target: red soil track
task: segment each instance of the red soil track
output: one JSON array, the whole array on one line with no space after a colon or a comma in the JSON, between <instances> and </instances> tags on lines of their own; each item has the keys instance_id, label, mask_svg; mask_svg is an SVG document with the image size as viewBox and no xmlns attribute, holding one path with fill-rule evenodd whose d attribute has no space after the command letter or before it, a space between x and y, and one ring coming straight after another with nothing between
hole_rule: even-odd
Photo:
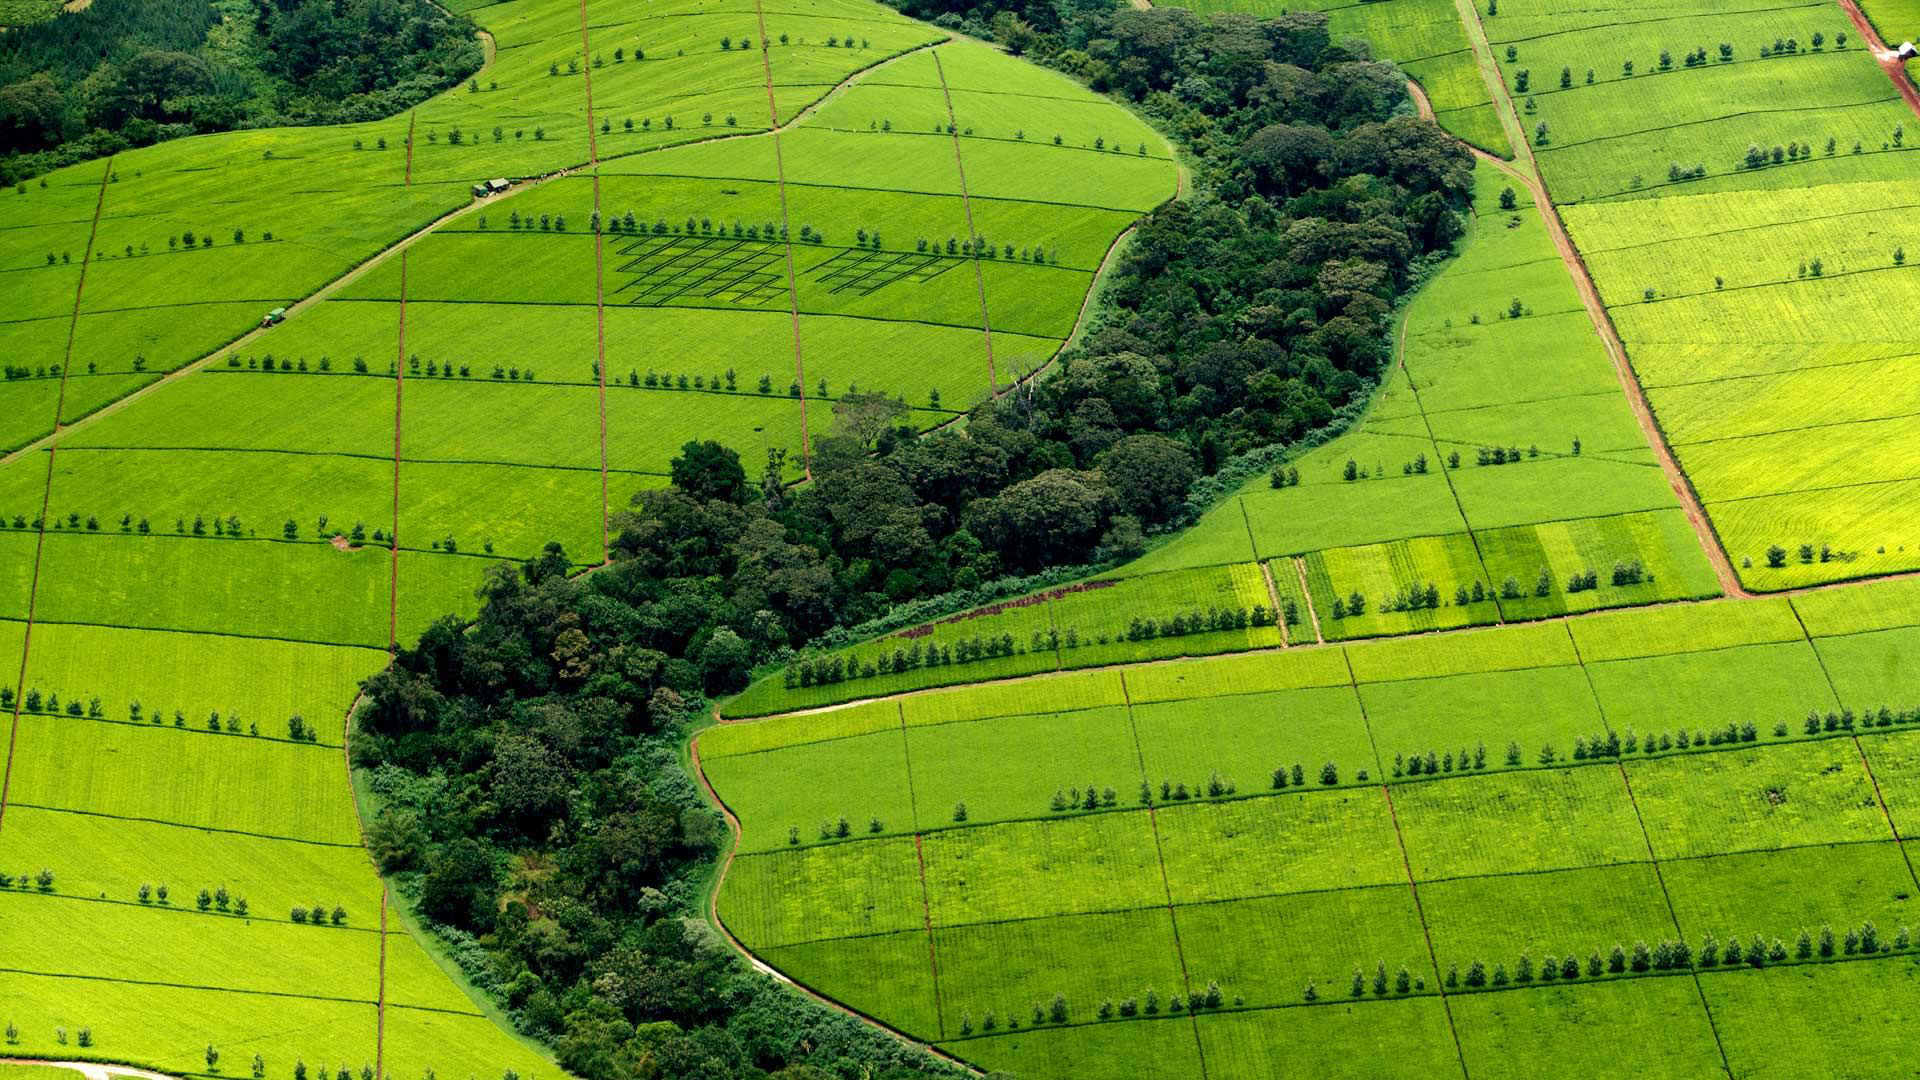
<instances>
[{"instance_id":1,"label":"red soil track","mask_svg":"<svg viewBox=\"0 0 1920 1080\"><path fill-rule=\"evenodd\" d=\"M1905 63L1886 45L1871 22L1859 8L1856 0L1839 0L1840 5L1874 54L1877 61L1913 112L1920 117L1920 94L1907 74Z\"/></svg>"}]
</instances>

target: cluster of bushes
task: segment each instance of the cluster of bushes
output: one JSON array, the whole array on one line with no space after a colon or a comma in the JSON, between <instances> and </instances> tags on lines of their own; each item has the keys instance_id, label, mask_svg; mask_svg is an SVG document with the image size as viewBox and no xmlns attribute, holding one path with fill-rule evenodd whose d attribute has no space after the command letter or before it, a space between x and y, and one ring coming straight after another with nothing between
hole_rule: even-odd
<instances>
[{"instance_id":1,"label":"cluster of bushes","mask_svg":"<svg viewBox=\"0 0 1920 1080\"><path fill-rule=\"evenodd\" d=\"M17 887L21 889L32 888L44 893L52 892L55 881L55 873L49 868L44 867L34 874L23 872L15 876L0 871L0 888Z\"/></svg>"},{"instance_id":2,"label":"cluster of bushes","mask_svg":"<svg viewBox=\"0 0 1920 1080\"><path fill-rule=\"evenodd\" d=\"M311 908L295 905L290 910L290 918L292 922L317 926L344 926L349 916L343 906L334 905L330 911L322 904L317 903Z\"/></svg>"},{"instance_id":3,"label":"cluster of bushes","mask_svg":"<svg viewBox=\"0 0 1920 1080\"><path fill-rule=\"evenodd\" d=\"M1450 751L1443 754L1431 749L1422 754L1418 751L1405 755L1396 753L1392 770L1392 777L1431 775L1456 772L1479 771L1486 768L1487 752L1485 744L1480 742L1472 751L1462 747L1457 755ZM1517 743L1509 746L1508 764L1518 764L1520 753Z\"/></svg>"},{"instance_id":4,"label":"cluster of bushes","mask_svg":"<svg viewBox=\"0 0 1920 1080\"><path fill-rule=\"evenodd\" d=\"M75 1034L74 1041L79 1047L90 1047L94 1045L94 1037L89 1027L80 1027ZM9 1045L16 1045L19 1040L19 1028L10 1021L4 1029L5 1042ZM58 1045L68 1045L69 1039L67 1028L55 1027L55 1038Z\"/></svg>"},{"instance_id":5,"label":"cluster of bushes","mask_svg":"<svg viewBox=\"0 0 1920 1080\"><path fill-rule=\"evenodd\" d=\"M1394 995L1405 995L1426 989L1424 977L1415 977L1405 965L1401 965L1390 983L1385 962L1381 961L1377 964L1371 980L1372 994L1377 997L1388 996L1390 987ZM1368 980L1360 967L1356 966L1353 973L1350 989L1350 996L1357 999L1366 996ZM1306 991L1306 999L1311 1002L1319 998L1310 981Z\"/></svg>"},{"instance_id":6,"label":"cluster of bushes","mask_svg":"<svg viewBox=\"0 0 1920 1080\"><path fill-rule=\"evenodd\" d=\"M227 368L255 370L269 372L332 373L333 367L330 357L322 356L311 368L305 356L294 358L275 358L271 353L261 357L248 356L244 358L232 353L227 359ZM368 369L363 358L355 357L354 367L355 373L366 373Z\"/></svg>"},{"instance_id":7,"label":"cluster of bushes","mask_svg":"<svg viewBox=\"0 0 1920 1080\"><path fill-rule=\"evenodd\" d=\"M59 378L63 370L61 364L45 365L30 367L26 365L6 364L4 368L4 380L9 381L37 378Z\"/></svg>"},{"instance_id":8,"label":"cluster of bushes","mask_svg":"<svg viewBox=\"0 0 1920 1080\"><path fill-rule=\"evenodd\" d=\"M1271 785L1274 790L1283 790L1291 786L1297 788L1306 785L1306 772L1301 764L1296 763L1289 767L1281 767L1274 769L1271 775ZM1339 769L1333 762L1327 762L1321 768L1318 775L1319 782L1322 786L1331 787L1339 784ZM1365 782L1368 778L1367 770L1358 770L1355 779L1359 782Z\"/></svg>"},{"instance_id":9,"label":"cluster of bushes","mask_svg":"<svg viewBox=\"0 0 1920 1080\"><path fill-rule=\"evenodd\" d=\"M1817 561L1822 564L1834 561L1850 561L1856 557L1855 552L1837 551L1827 544L1823 544L1816 550L1812 544L1799 544L1797 552L1798 561L1803 565L1810 565ZM1784 568L1788 563L1788 550L1782 546L1777 544L1769 547L1766 553L1767 566L1775 569ZM1744 563L1751 566L1750 559Z\"/></svg>"},{"instance_id":10,"label":"cluster of bushes","mask_svg":"<svg viewBox=\"0 0 1920 1080\"><path fill-rule=\"evenodd\" d=\"M1897 725L1920 723L1920 709L1905 708L1896 710L1883 705L1877 709L1867 709L1857 716L1851 708L1843 708L1837 711L1829 710L1823 714L1810 710L1803 722L1803 732L1808 735L1827 733L1849 732L1869 728L1887 728ZM1775 735L1782 735L1786 733L1782 726L1776 726Z\"/></svg>"},{"instance_id":11,"label":"cluster of bushes","mask_svg":"<svg viewBox=\"0 0 1920 1080\"><path fill-rule=\"evenodd\" d=\"M1130 996L1116 1001L1108 997L1095 1007L1094 1016L1101 1021L1159 1015L1163 1010L1158 992L1149 986L1138 998ZM1171 1014L1221 1008L1227 1004L1227 997L1217 981L1210 981L1204 991L1193 995L1191 1001L1179 994L1169 997L1164 1010ZM1031 1007L1029 1024L1034 1027L1065 1024L1073 1019L1065 995L1056 993L1050 1003L1035 1002ZM971 1036L977 1031L983 1034L994 1032L1002 1026L1002 1020L992 1009L985 1011L977 1025L970 1010L963 1011L960 1022L961 1037ZM1018 1015L1010 1010L1005 1017L1004 1026L1010 1031L1022 1027ZM1244 998L1236 993L1231 1002L1236 1007L1244 1005Z\"/></svg>"},{"instance_id":12,"label":"cluster of bushes","mask_svg":"<svg viewBox=\"0 0 1920 1080\"><path fill-rule=\"evenodd\" d=\"M195 901L197 909L202 912L217 911L223 913L230 913L243 918L249 915L249 906L245 898L232 896L225 886L221 885L212 890L203 888L198 891ZM169 888L164 882L156 886L143 882L136 891L140 904L152 904L169 905Z\"/></svg>"},{"instance_id":13,"label":"cluster of bushes","mask_svg":"<svg viewBox=\"0 0 1920 1080\"><path fill-rule=\"evenodd\" d=\"M915 641L909 646L880 651L863 663L859 658L842 654L799 658L784 667L783 684L790 689L900 673L923 667L949 666L1024 654L1122 641L1135 642L1276 625L1276 613L1269 607L1258 603L1250 608L1209 608L1175 613L1168 617L1134 616L1121 634L1084 636L1073 626L1034 631L1027 646L1018 645L1011 634L978 635L946 644ZM1296 625L1300 618L1296 602L1285 601L1281 615L1287 625Z\"/></svg>"},{"instance_id":14,"label":"cluster of bushes","mask_svg":"<svg viewBox=\"0 0 1920 1080\"><path fill-rule=\"evenodd\" d=\"M1650 946L1643 940L1629 948L1617 943L1604 955L1595 948L1583 963L1571 954L1563 958L1547 954L1537 967L1527 954L1520 954L1511 973L1501 961L1489 968L1483 960L1473 959L1464 973L1453 963L1442 980L1447 990L1484 988L1621 974L1741 967L1763 968L1770 964L1904 952L1911 948L1911 933L1902 926L1891 942L1884 940L1872 921L1837 936L1831 926L1823 926L1817 936L1802 928L1791 947L1782 938L1756 934L1744 945L1738 936L1730 936L1723 944L1709 931L1697 951L1682 940L1663 940ZM1359 996L1359 974L1356 968L1355 996Z\"/></svg>"}]
</instances>

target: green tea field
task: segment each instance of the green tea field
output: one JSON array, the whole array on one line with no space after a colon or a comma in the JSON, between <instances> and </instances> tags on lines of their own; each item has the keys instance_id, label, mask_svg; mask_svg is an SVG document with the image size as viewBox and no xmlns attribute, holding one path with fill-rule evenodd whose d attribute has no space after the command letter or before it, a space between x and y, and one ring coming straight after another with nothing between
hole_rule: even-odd
<instances>
[{"instance_id":1,"label":"green tea field","mask_svg":"<svg viewBox=\"0 0 1920 1080\"><path fill-rule=\"evenodd\" d=\"M1266 1077L1910 1078L1920 1003L1920 692L1920 350L1907 323L1920 98L1894 46L1920 33L1920 6L1901 0L1258 0L968 7L935 0L460 0L442 7L479 65L408 98L365 96L347 123L152 125L187 97L51 89L0 43L0 140L56 114L101 154L0 145L0 680L0 1080L76 1080L45 1063L102 1062L209 1080L538 1080ZM380 6L213 0L208 56L102 48L111 75L169 70L208 100L284 93L227 63L292 26ZM0 36L67 25L57 6L0 0Z\"/></svg>"}]
</instances>

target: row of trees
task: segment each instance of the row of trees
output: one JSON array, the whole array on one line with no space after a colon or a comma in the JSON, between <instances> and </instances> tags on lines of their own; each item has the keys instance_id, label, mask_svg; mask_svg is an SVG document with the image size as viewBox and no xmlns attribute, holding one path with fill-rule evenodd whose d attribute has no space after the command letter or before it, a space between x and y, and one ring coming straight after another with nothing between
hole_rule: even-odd
<instances>
[{"instance_id":1,"label":"row of trees","mask_svg":"<svg viewBox=\"0 0 1920 1080\"><path fill-rule=\"evenodd\" d=\"M1159 1015L1162 1011L1161 1000L1156 990L1148 986L1139 997L1130 996L1115 1000L1111 998L1103 999L1094 1009L1094 1018L1101 1021ZM1190 1001L1182 995L1171 995L1164 1010L1171 1014L1221 1008L1227 1004L1227 995L1216 981L1209 981L1204 991L1195 993ZM1035 1002L1031 1008L1029 1024L1034 1027L1067 1024L1074 1019L1065 995L1056 993L1049 1003ZM971 1009L962 1010L959 1030L961 1037L991 1033L1002 1027L1002 1019L994 1010L986 1009L976 1026ZM1021 1022L1016 1012L1010 1009L1004 1016L1004 1026L1009 1030L1019 1030ZM1231 1002L1236 1008L1244 1004L1243 996L1235 994Z\"/></svg>"},{"instance_id":2,"label":"row of trees","mask_svg":"<svg viewBox=\"0 0 1920 1080\"><path fill-rule=\"evenodd\" d=\"M0 888L17 887L21 889L35 889L44 893L53 892L55 881L55 873L49 868L43 867L36 873L23 872L17 875L0 872Z\"/></svg>"},{"instance_id":3,"label":"row of trees","mask_svg":"<svg viewBox=\"0 0 1920 1080\"><path fill-rule=\"evenodd\" d=\"M317 903L310 908L296 905L290 909L290 920L297 924L308 924L316 926L344 926L349 918L344 907L336 904L330 910L323 904Z\"/></svg>"},{"instance_id":4,"label":"row of trees","mask_svg":"<svg viewBox=\"0 0 1920 1080\"><path fill-rule=\"evenodd\" d=\"M1209 607L1163 617L1132 616L1125 630L1117 634L1082 635L1076 627L1035 629L1027 645L1018 645L1010 633L976 635L946 643L914 641L909 645L880 650L863 662L858 656L843 654L798 657L785 666L782 679L789 688L831 684L854 679L902 673L924 667L945 666L1083 646L1104 645L1123 640L1130 642L1272 626L1277 622L1274 610L1261 603L1248 608ZM1288 625L1298 624L1298 605L1289 601L1282 616Z\"/></svg>"},{"instance_id":5,"label":"row of trees","mask_svg":"<svg viewBox=\"0 0 1920 1080\"><path fill-rule=\"evenodd\" d=\"M84 1048L94 1046L94 1037L90 1027L80 1027L74 1035L74 1042L79 1046ZM20 1033L16 1023L8 1022L4 1030L5 1043L9 1045L18 1045ZM69 1044L69 1033L65 1027L55 1027L55 1040L58 1045L64 1046Z\"/></svg>"},{"instance_id":6,"label":"row of trees","mask_svg":"<svg viewBox=\"0 0 1920 1080\"><path fill-rule=\"evenodd\" d=\"M200 912L218 911L244 918L249 915L249 905L244 897L233 896L223 884L211 890L204 888L200 889L195 899L195 905ZM156 886L143 882L137 889L138 901L144 905L156 903L164 906L169 904L169 888L164 882Z\"/></svg>"}]
</instances>

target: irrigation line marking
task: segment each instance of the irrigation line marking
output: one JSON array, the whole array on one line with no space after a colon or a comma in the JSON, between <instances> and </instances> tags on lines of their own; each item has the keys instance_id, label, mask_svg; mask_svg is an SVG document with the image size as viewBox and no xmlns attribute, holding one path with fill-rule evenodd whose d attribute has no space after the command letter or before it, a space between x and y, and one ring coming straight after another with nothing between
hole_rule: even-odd
<instances>
[{"instance_id":1,"label":"irrigation line marking","mask_svg":"<svg viewBox=\"0 0 1920 1080\"><path fill-rule=\"evenodd\" d=\"M1402 857L1408 886L1428 951L1435 984L1449 1027L1463 1079L1471 1077L1451 1008L1450 995L1445 993L1437 963L1437 954L1414 876L1389 785L1382 783L1380 787L1389 812L1390 819Z\"/></svg>"},{"instance_id":2,"label":"irrigation line marking","mask_svg":"<svg viewBox=\"0 0 1920 1080\"><path fill-rule=\"evenodd\" d=\"M1472 525L1452 479L1453 470L1440 454L1439 443L1430 417L1427 413L1416 382L1405 362L1406 339L1413 303L1409 302L1403 314L1395 342L1395 362L1405 377L1427 433L1427 440L1434 453L1434 467L1441 473L1461 520L1463 528L1475 550L1476 559L1490 586L1493 580L1492 571L1488 568L1477 530ZM1496 595L1495 600L1496 624L1505 624L1505 612Z\"/></svg>"},{"instance_id":3,"label":"irrigation line marking","mask_svg":"<svg viewBox=\"0 0 1920 1080\"><path fill-rule=\"evenodd\" d=\"M1856 730L1849 733L1874 792L1876 800L1882 810L1896 849L1900 853L1916 886L1920 888L1920 873L1917 873L1907 848L1905 840L1892 816L1873 767ZM1832 694L1835 705L1843 705L1836 685L1826 664L1824 655L1808 631L1796 605L1790 598L1787 606L1794 615L1803 637L1813 653Z\"/></svg>"},{"instance_id":4,"label":"irrigation line marking","mask_svg":"<svg viewBox=\"0 0 1920 1080\"><path fill-rule=\"evenodd\" d=\"M754 5L759 32L761 57L770 118L787 278L787 288L794 346L796 381L799 391L800 424L802 443L802 471L811 479L810 465L811 445L806 413L807 393L793 244L790 232L790 219L780 135L781 129L771 70L770 54L762 0L755 0Z\"/></svg>"},{"instance_id":5,"label":"irrigation line marking","mask_svg":"<svg viewBox=\"0 0 1920 1080\"><path fill-rule=\"evenodd\" d=\"M586 120L589 139L589 165L592 170L592 194L596 299L596 380L598 387L598 405L600 480L600 518L602 537L601 564L610 562L609 510L607 444L606 373L603 236L601 228L601 183L591 81L592 63L583 65ZM591 57L587 0L580 0L582 57Z\"/></svg>"},{"instance_id":6,"label":"irrigation line marking","mask_svg":"<svg viewBox=\"0 0 1920 1080\"><path fill-rule=\"evenodd\" d=\"M961 200L970 240L977 242L979 237L974 224L953 103L938 49L931 51L949 118L949 134L952 140ZM998 397L999 391L992 341L992 331L980 257L977 249L972 260L982 320L986 357L989 367L991 393Z\"/></svg>"},{"instance_id":7,"label":"irrigation line marking","mask_svg":"<svg viewBox=\"0 0 1920 1080\"><path fill-rule=\"evenodd\" d=\"M1198 1059L1203 1080L1208 1076L1204 1044L1199 1031L1191 978L1178 926L1177 911L1165 862L1164 849L1157 823L1157 807L1150 800L1146 808L1162 881L1170 927L1181 972L1182 984L1186 997L1186 1011L1194 1035ZM1142 784L1148 783L1137 723L1125 677L1121 671L1119 680L1140 769Z\"/></svg>"},{"instance_id":8,"label":"irrigation line marking","mask_svg":"<svg viewBox=\"0 0 1920 1080\"><path fill-rule=\"evenodd\" d=\"M47 529L46 520L49 508L68 371L72 365L73 352L84 289L107 187L112 175L113 158L109 156L104 162L93 215L76 286L53 418L53 437L49 443L42 503L39 514L19 669L14 692L14 705L10 722L4 771L0 773L0 825L4 824L5 812L10 794L11 777L16 747L37 604L38 588Z\"/></svg>"},{"instance_id":9,"label":"irrigation line marking","mask_svg":"<svg viewBox=\"0 0 1920 1080\"><path fill-rule=\"evenodd\" d=\"M904 712L904 701L897 701L896 708L903 744L903 759L907 778L911 813L913 817L914 841L923 906L923 915L927 938L936 1009L936 1021L939 1038L945 1040L944 1011L940 984L936 942L931 917L930 895L926 878L926 865L918 819L917 796L911 764L909 731Z\"/></svg>"}]
</instances>

